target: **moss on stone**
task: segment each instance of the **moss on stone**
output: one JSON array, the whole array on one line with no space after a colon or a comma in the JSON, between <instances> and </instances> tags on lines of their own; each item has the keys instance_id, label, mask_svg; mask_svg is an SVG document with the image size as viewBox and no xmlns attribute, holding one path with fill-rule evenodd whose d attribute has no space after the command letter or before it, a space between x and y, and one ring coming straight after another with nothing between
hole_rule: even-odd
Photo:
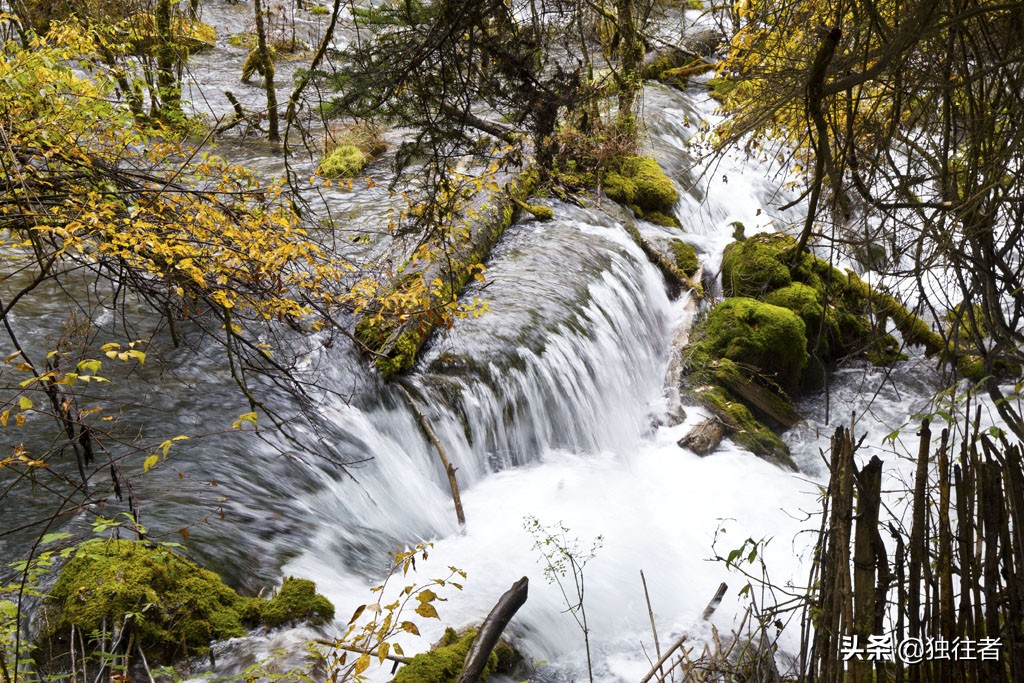
<instances>
[{"instance_id":1,"label":"moss on stone","mask_svg":"<svg viewBox=\"0 0 1024 683\"><path fill-rule=\"evenodd\" d=\"M786 260L786 255L795 245L793 238L781 233L758 234L742 241L730 243L723 252L721 271L723 284L723 291L726 296L753 297L760 297L771 291L785 287L792 283L793 278Z\"/></svg>"},{"instance_id":2,"label":"moss on stone","mask_svg":"<svg viewBox=\"0 0 1024 683\"><path fill-rule=\"evenodd\" d=\"M317 170L318 174L327 178L333 178L352 177L358 174L366 165L369 161L368 156L354 144L341 144L331 150L321 162Z\"/></svg>"},{"instance_id":3,"label":"moss on stone","mask_svg":"<svg viewBox=\"0 0 1024 683\"><path fill-rule=\"evenodd\" d=\"M260 615L264 624L270 628L300 622L307 622L313 625L322 625L334 619L334 606L328 599L317 593L315 583L307 579L286 577L277 593L269 600L260 604Z\"/></svg>"},{"instance_id":4,"label":"moss on stone","mask_svg":"<svg viewBox=\"0 0 1024 683\"><path fill-rule=\"evenodd\" d=\"M429 651L415 656L410 663L404 666L393 679L393 683L455 683L478 631L472 630L459 634L449 627L439 643ZM498 663L498 654L491 652L481 677L486 680L496 668Z\"/></svg>"},{"instance_id":5,"label":"moss on stone","mask_svg":"<svg viewBox=\"0 0 1024 683\"><path fill-rule=\"evenodd\" d=\"M85 634L125 625L152 662L167 663L176 658L205 652L212 641L244 636L248 625L263 623L263 610L273 604L272 613L292 615L292 620L317 619L334 611L329 602L315 593L315 584L294 579L285 583L288 588L284 602L264 603L258 599L242 597L212 572L204 569L167 547L126 540L96 539L81 544L63 568L47 600L47 625L40 640L54 642L73 627ZM300 614L302 607L315 606L305 614Z\"/></svg>"},{"instance_id":6,"label":"moss on stone","mask_svg":"<svg viewBox=\"0 0 1024 683\"><path fill-rule=\"evenodd\" d=\"M681 229L682 225L678 219L673 215L658 211L648 211L644 213L643 218L650 222L661 226Z\"/></svg>"},{"instance_id":7,"label":"moss on stone","mask_svg":"<svg viewBox=\"0 0 1024 683\"><path fill-rule=\"evenodd\" d=\"M672 181L653 158L633 155L626 155L618 164L616 168L605 173L603 181L605 193L612 199L628 206L638 208L640 213L652 212L671 213L678 199L678 193Z\"/></svg>"},{"instance_id":8,"label":"moss on stone","mask_svg":"<svg viewBox=\"0 0 1024 683\"><path fill-rule=\"evenodd\" d=\"M56 618L51 620L49 636L67 632L72 625L86 634L124 623L126 615L133 615L130 624L139 643L148 654L152 653L165 660L205 650L211 641L246 635L241 616L247 601L221 582L219 577L166 548L149 546L140 542L109 540L93 540L82 544L62 570L50 594L50 602L57 607Z\"/></svg>"},{"instance_id":9,"label":"moss on stone","mask_svg":"<svg viewBox=\"0 0 1024 683\"><path fill-rule=\"evenodd\" d=\"M682 240L676 239L672 239L670 245L676 266L688 276L692 277L699 268L699 260L695 248Z\"/></svg>"},{"instance_id":10,"label":"moss on stone","mask_svg":"<svg viewBox=\"0 0 1024 683\"><path fill-rule=\"evenodd\" d=\"M799 386L800 375L807 361L805 327L803 322L793 311L749 298L731 297L718 304L699 325L694 334L700 341L695 344L706 357L716 359L724 358L753 367L768 379L772 379L787 391Z\"/></svg>"}]
</instances>

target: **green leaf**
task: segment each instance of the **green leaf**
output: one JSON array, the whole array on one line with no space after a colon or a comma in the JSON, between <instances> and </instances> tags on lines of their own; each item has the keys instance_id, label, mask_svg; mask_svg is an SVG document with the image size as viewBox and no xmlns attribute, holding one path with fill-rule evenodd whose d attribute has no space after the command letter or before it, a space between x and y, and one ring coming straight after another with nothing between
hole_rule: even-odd
<instances>
[{"instance_id":1,"label":"green leaf","mask_svg":"<svg viewBox=\"0 0 1024 683\"><path fill-rule=\"evenodd\" d=\"M66 532L55 532L44 535L40 541L41 545L45 545L59 541L71 537L73 534Z\"/></svg>"},{"instance_id":2,"label":"green leaf","mask_svg":"<svg viewBox=\"0 0 1024 683\"><path fill-rule=\"evenodd\" d=\"M145 461L143 467L144 472L149 472L159 461L159 456L155 453L148 456Z\"/></svg>"},{"instance_id":3,"label":"green leaf","mask_svg":"<svg viewBox=\"0 0 1024 683\"><path fill-rule=\"evenodd\" d=\"M422 602L415 610L416 613L425 618L432 618L439 619L439 615L433 605L428 602Z\"/></svg>"},{"instance_id":4,"label":"green leaf","mask_svg":"<svg viewBox=\"0 0 1024 683\"><path fill-rule=\"evenodd\" d=\"M35 406L31 399L25 396L21 396L19 400L19 406L20 410L25 411L32 409Z\"/></svg>"}]
</instances>

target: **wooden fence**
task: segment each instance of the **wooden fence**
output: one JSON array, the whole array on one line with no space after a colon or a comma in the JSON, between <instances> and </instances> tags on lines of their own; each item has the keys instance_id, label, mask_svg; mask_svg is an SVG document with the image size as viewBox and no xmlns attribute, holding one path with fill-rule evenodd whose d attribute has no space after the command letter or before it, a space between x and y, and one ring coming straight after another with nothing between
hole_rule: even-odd
<instances>
[{"instance_id":1,"label":"wooden fence","mask_svg":"<svg viewBox=\"0 0 1024 683\"><path fill-rule=\"evenodd\" d=\"M888 492L886 499L910 507L909 527L883 509L882 461L876 456L858 468L854 456L858 446L848 429L838 428L831 441L830 479L806 608L798 679L805 682L844 683L898 682L929 683L1024 681L1024 471L1021 445L979 430L979 412L962 429L967 436L955 447L946 428L935 441L928 421L922 422L914 482L903 492Z\"/></svg>"}]
</instances>

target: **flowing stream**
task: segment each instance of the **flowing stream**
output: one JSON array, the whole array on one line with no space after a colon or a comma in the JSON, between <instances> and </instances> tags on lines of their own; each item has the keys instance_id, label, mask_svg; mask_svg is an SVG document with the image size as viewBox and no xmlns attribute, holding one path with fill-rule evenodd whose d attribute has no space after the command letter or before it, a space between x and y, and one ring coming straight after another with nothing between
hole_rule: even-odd
<instances>
[{"instance_id":1,"label":"flowing stream","mask_svg":"<svg viewBox=\"0 0 1024 683\"><path fill-rule=\"evenodd\" d=\"M547 200L556 218L543 224L527 217L511 227L488 263L487 283L468 293L488 300L489 313L463 320L435 340L406 383L457 466L468 525L459 530L443 469L396 388L380 383L350 348L311 351L308 368L352 398L324 397L316 408L316 430L308 429L309 452L285 444L285 456L256 438L216 437L175 448L168 464L137 480L143 516L150 528L166 532L188 527L194 552L234 584L255 591L290 575L312 578L337 607L338 630L383 578L390 554L419 542L433 542L429 558L407 582L445 576L449 565L465 570L464 590L443 593L439 620L418 620L422 635L400 640L408 655L428 648L446 625L462 627L479 621L504 591L520 576L530 577L530 596L507 633L537 665L536 681L586 680L584 640L557 585L550 583L524 520L533 515L544 525L563 524L585 549L602 539L584 571L585 601L597 681L638 681L648 670L655 651L639 571L646 577L662 647L684 633L700 643L713 624L726 633L747 603L736 596L745 579L710 559L752 540L770 539L764 556L776 584L805 582L813 530L822 474L818 450L828 445L820 396L800 406L811 419L787 435L803 473L784 472L726 442L714 455L702 459L675 444L704 413L689 405L684 423L672 425L665 384L674 336L689 326L696 306L686 298L670 300L661 276L626 235L620 210L612 204L582 208ZM699 162L689 140L714 115L704 93L649 88L644 102L649 148L684 190L676 211L687 232L678 236L695 245L713 275L738 220L751 232L786 228L801 212L773 215L784 179L738 152L709 169ZM932 388L922 365L907 364L890 377L860 365L843 371L835 380L831 409L834 424L868 412L859 424L876 440L903 424ZM171 375L150 376L153 414L165 431L192 429L247 410L212 359L199 356ZM296 648L308 629L218 646L218 673L230 674L276 646ZM236 79L244 51L223 47L191 63L198 80L221 90ZM385 196L336 192L330 210L340 216L354 215ZM236 155L269 171L279 163L257 143ZM700 616L722 580L731 588L709 623ZM339 461L365 461L346 472L315 454L326 450ZM796 651L798 634L792 628L783 635L783 650ZM241 26L235 5L217 11ZM642 224L645 235L665 235L665 229ZM388 680L388 670L373 671L374 680Z\"/></svg>"}]
</instances>

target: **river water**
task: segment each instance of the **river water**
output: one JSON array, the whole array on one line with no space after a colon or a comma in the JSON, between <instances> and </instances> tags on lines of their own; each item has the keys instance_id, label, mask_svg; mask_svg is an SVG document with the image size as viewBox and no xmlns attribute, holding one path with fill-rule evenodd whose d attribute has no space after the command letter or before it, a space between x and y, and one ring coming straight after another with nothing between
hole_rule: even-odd
<instances>
[{"instance_id":1,"label":"river water","mask_svg":"<svg viewBox=\"0 0 1024 683\"><path fill-rule=\"evenodd\" d=\"M192 553L242 589L271 588L287 575L312 578L338 608L338 630L384 575L391 553L421 542L434 543L429 557L407 581L444 576L449 565L465 570L464 590L443 593L439 620L418 620L422 635L400 640L408 655L427 648L447 625L462 627L479 621L516 578L530 577L530 597L506 633L537 666L537 681L586 680L583 638L557 585L546 580L542 559L523 523L531 515L545 525L562 524L585 548L602 539L585 570L585 598L597 681L637 681L647 672L654 649L640 573L644 572L662 645L686 633L696 644L708 638L712 624L727 634L749 602L737 594L745 579L713 559L750 540L769 540L762 554L774 584L805 583L823 476L820 454L834 425L855 419L874 444L926 407L935 378L919 358L889 373L858 365L843 369L833 382L828 426L822 396L809 397L801 407L809 420L786 435L802 472L783 472L726 441L716 453L703 459L675 444L704 413L693 405L680 425L668 418L675 407L665 386L673 339L691 324L697 302L669 298L662 278L624 232L622 211L609 202L580 207L544 199L556 212L553 222L519 219L488 261L487 281L466 294L487 299L490 313L461 321L433 342L417 368L403 381L430 420L457 469L468 524L458 528L444 471L395 387L381 383L349 347L311 348L305 368L349 398L323 394L309 422L295 425L301 445L228 434L176 445L167 463L136 481L144 520L153 532L179 538L178 529L188 528ZM696 246L713 274L737 221L754 231L783 229L800 220L800 207L779 215L784 178L738 151L707 166L692 136L714 119L713 106L698 87L686 93L651 87L644 100L647 145L683 190L676 212L686 231L678 236ZM211 353L169 351L175 372L147 375L150 411L140 419L159 421L160 432L216 430L247 409ZM236 83L244 51L222 45L192 61L194 103L215 101L214 93L229 87L254 107L260 92ZM218 646L218 673L231 674L263 652L282 646L294 649L311 632L299 630ZM379 220L387 194L379 190L329 195L332 214ZM271 173L281 166L274 150L249 142L222 145L221 151ZM207 18L232 32L245 28L244 5L222 4ZM701 620L703 609L723 580L731 588L709 623ZM786 629L780 651L796 652L797 629ZM666 235L665 229L640 225L650 238ZM373 680L388 680L388 670L370 670ZM364 462L343 472L335 461ZM386 158L370 171L387 174Z\"/></svg>"}]
</instances>

